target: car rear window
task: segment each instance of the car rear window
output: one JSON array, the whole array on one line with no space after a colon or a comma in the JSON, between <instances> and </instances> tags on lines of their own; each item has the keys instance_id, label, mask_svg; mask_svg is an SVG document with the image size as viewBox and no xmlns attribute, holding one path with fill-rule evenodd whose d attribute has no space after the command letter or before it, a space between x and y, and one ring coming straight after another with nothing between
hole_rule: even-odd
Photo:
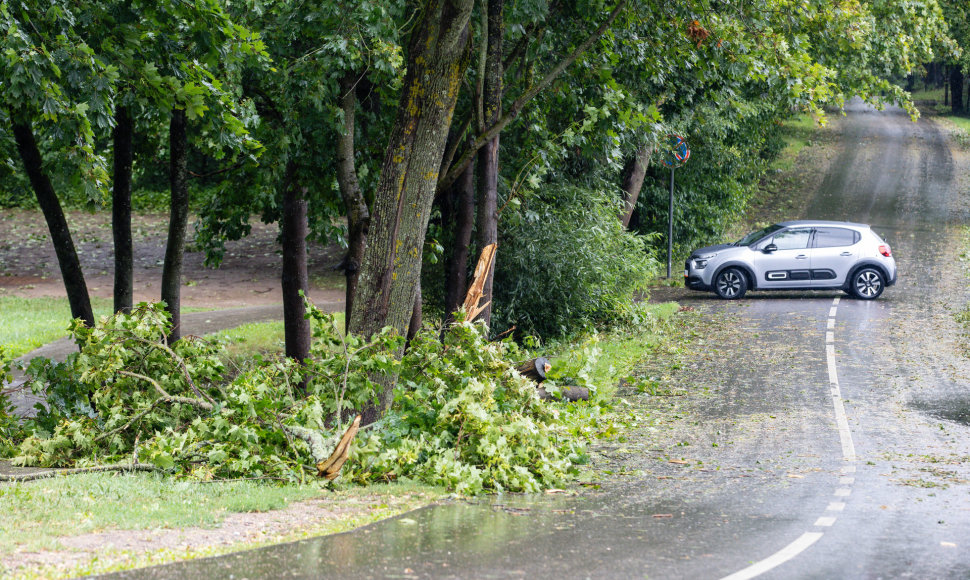
<instances>
[{"instance_id":1,"label":"car rear window","mask_svg":"<svg viewBox=\"0 0 970 580\"><path fill-rule=\"evenodd\" d=\"M838 247L851 246L858 242L861 238L861 234L853 230L843 228L829 227L816 229L815 244L816 248Z\"/></svg>"}]
</instances>

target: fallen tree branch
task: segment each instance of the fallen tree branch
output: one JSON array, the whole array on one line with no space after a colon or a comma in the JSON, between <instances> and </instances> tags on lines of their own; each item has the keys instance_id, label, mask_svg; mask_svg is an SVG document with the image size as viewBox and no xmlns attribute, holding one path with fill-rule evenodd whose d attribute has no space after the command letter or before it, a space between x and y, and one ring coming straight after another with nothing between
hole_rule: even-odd
<instances>
[{"instance_id":1,"label":"fallen tree branch","mask_svg":"<svg viewBox=\"0 0 970 580\"><path fill-rule=\"evenodd\" d=\"M208 411L214 410L214 405L204 401L187 397L169 395L157 381L148 376L136 373L130 371L120 370L118 374L147 381L154 386L157 391L162 395L162 402L187 404Z\"/></svg>"},{"instance_id":2,"label":"fallen tree branch","mask_svg":"<svg viewBox=\"0 0 970 580\"><path fill-rule=\"evenodd\" d=\"M10 475L0 474L0 482L9 482L13 483L31 481L62 476L116 471L163 472L163 469L152 464L137 463L135 464L121 464L80 468L58 469L52 469L47 471L18 475Z\"/></svg>"}]
</instances>

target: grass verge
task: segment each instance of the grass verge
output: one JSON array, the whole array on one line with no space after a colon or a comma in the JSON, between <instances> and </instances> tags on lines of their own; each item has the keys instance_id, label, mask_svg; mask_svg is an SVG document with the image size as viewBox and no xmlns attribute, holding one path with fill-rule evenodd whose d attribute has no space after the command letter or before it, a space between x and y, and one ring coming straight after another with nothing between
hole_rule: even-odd
<instances>
[{"instance_id":1,"label":"grass verge","mask_svg":"<svg viewBox=\"0 0 970 580\"><path fill-rule=\"evenodd\" d=\"M5 515L0 524L0 559L5 565L4 576L23 578L58 578L107 572L226 553L254 547L345 531L425 505L443 495L438 489L406 484L396 484L332 491L316 485L275 485L248 480L208 484L178 481L151 474L88 474L0 486L0 509ZM269 533L258 528L257 514L307 501L277 517ZM148 547L133 548L131 539L151 539ZM99 545L96 550L84 549L90 543Z\"/></svg>"},{"instance_id":2,"label":"grass verge","mask_svg":"<svg viewBox=\"0 0 970 580\"><path fill-rule=\"evenodd\" d=\"M71 319L71 311L67 298L42 297L30 298L0 295L0 346L4 347L6 354L14 358L24 355L41 346L68 336L68 326ZM112 313L113 304L111 300L97 297L90 297L95 317L108 316ZM208 308L184 307L182 313L206 311Z\"/></svg>"},{"instance_id":3,"label":"grass verge","mask_svg":"<svg viewBox=\"0 0 970 580\"><path fill-rule=\"evenodd\" d=\"M9 355L18 357L48 343L66 336L69 322L71 318L71 311L67 298L27 298L11 296L0 296L0 344L6 348ZM112 308L111 300L92 298L92 305L96 316L109 315Z\"/></svg>"}]
</instances>

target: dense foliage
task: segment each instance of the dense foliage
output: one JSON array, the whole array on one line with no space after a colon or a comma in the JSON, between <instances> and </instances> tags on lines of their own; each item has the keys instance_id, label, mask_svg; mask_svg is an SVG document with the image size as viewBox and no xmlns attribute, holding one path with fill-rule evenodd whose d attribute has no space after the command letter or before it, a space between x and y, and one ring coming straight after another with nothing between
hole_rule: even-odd
<instances>
[{"instance_id":1,"label":"dense foliage","mask_svg":"<svg viewBox=\"0 0 970 580\"><path fill-rule=\"evenodd\" d=\"M62 364L36 358L26 370L34 389L45 393L47 406L21 430L0 408L0 445L22 465L61 467L85 466L95 462L149 464L168 473L205 480L252 476L303 482L317 476L314 464L328 457L345 428L346 411L374 396L375 386L369 377L382 373L401 373L394 408L379 424L358 436L347 468L353 480L362 482L410 479L444 486L462 493L503 490L533 491L556 484L576 472L575 464L583 460L581 443L568 440L556 424L554 407L538 399L535 386L512 369L510 360L523 355L511 342L488 343L481 326L462 321L449 329L442 340L429 331L414 338L403 362L388 354L401 346L401 338L385 333L369 341L340 334L331 317L312 309L315 339L311 358L304 369L287 359L260 360L228 381L217 342L188 337L169 347L160 342L169 325L166 311L143 302L133 312L102 319L92 330L77 323L72 329L82 349ZM308 378L305 392L299 389L301 375Z\"/></svg>"},{"instance_id":2,"label":"dense foliage","mask_svg":"<svg viewBox=\"0 0 970 580\"><path fill-rule=\"evenodd\" d=\"M498 332L516 326L521 333L549 336L569 335L593 326L605 327L618 320L633 306L631 297L657 274L657 263L647 245L647 238L626 232L616 217L621 208L617 196L600 190L557 184L530 195L515 211L503 212L501 245L504 252L500 255L496 278L496 300L499 306L492 323Z\"/></svg>"}]
</instances>

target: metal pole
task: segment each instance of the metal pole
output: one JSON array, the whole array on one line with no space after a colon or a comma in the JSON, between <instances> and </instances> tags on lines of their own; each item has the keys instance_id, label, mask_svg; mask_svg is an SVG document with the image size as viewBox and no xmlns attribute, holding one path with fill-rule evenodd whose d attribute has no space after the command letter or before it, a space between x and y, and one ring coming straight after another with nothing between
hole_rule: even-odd
<instances>
[{"instance_id":1,"label":"metal pole","mask_svg":"<svg viewBox=\"0 0 970 580\"><path fill-rule=\"evenodd\" d=\"M672 253L673 226L674 198L674 174L675 168L671 166L670 193L669 197L668 232L667 272L667 279L671 279Z\"/></svg>"}]
</instances>

